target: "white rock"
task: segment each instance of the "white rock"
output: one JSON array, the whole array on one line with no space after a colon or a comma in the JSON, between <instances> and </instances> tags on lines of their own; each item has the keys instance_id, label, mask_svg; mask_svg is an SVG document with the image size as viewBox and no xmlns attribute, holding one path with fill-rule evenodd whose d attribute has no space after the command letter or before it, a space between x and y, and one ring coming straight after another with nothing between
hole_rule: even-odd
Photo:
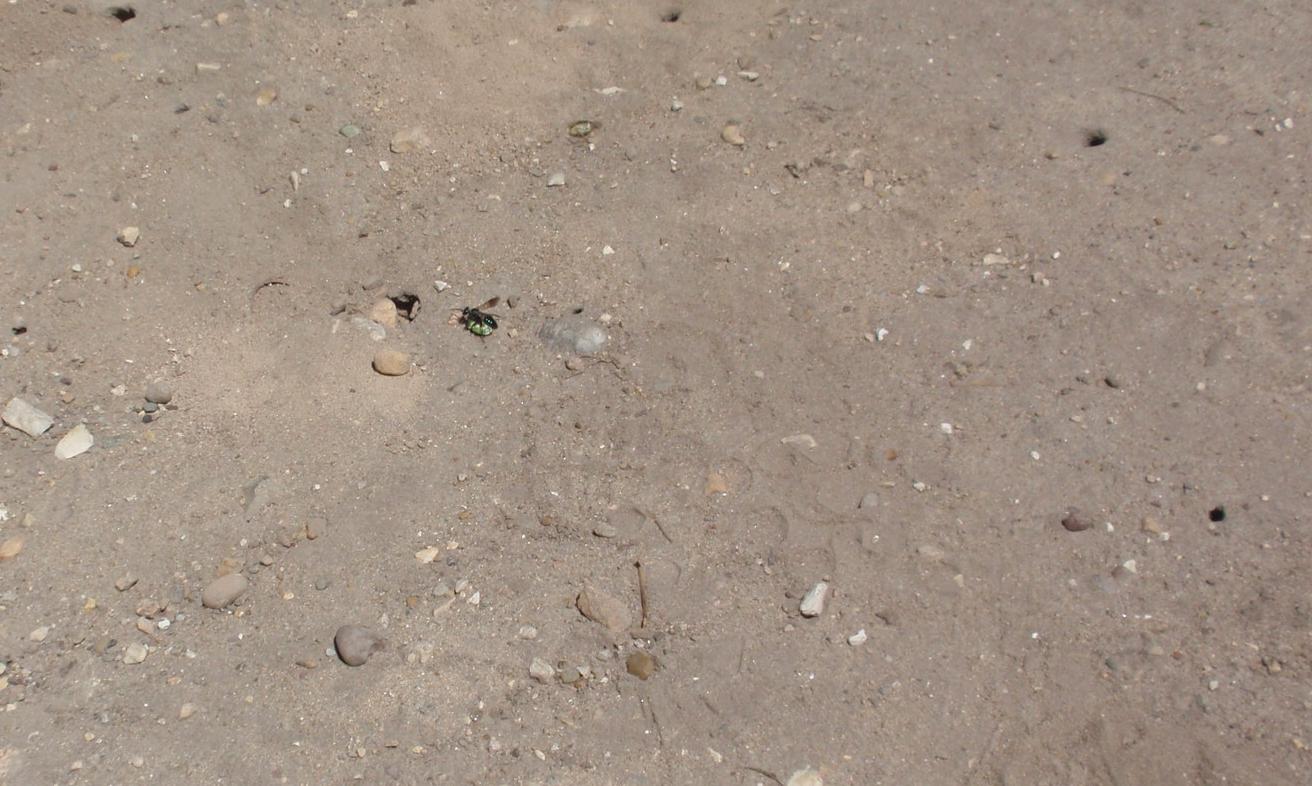
<instances>
[{"instance_id":1,"label":"white rock","mask_svg":"<svg viewBox=\"0 0 1312 786\"><path fill-rule=\"evenodd\" d=\"M8 401L0 415L4 423L25 433L32 437L38 437L51 427L53 420L51 416L18 398L13 398Z\"/></svg>"},{"instance_id":2,"label":"white rock","mask_svg":"<svg viewBox=\"0 0 1312 786\"><path fill-rule=\"evenodd\" d=\"M553 679L555 675L555 669L551 665L541 658L535 656L529 668L530 676L534 679L540 682L545 683Z\"/></svg>"},{"instance_id":3,"label":"white rock","mask_svg":"<svg viewBox=\"0 0 1312 786\"><path fill-rule=\"evenodd\" d=\"M1006 257L1000 254L994 253L990 253L983 256L982 263L987 266L1006 265L1010 265L1011 261Z\"/></svg>"},{"instance_id":4,"label":"white rock","mask_svg":"<svg viewBox=\"0 0 1312 786\"><path fill-rule=\"evenodd\" d=\"M782 444L794 445L799 447L816 448L818 444L812 435L804 433L781 438Z\"/></svg>"},{"instance_id":5,"label":"white rock","mask_svg":"<svg viewBox=\"0 0 1312 786\"><path fill-rule=\"evenodd\" d=\"M148 654L148 649L145 645L138 642L134 642L127 647L122 658L122 662L129 665L141 664L146 658Z\"/></svg>"},{"instance_id":6,"label":"white rock","mask_svg":"<svg viewBox=\"0 0 1312 786\"><path fill-rule=\"evenodd\" d=\"M820 773L810 768L805 768L794 772L787 781L786 786L823 786L824 783Z\"/></svg>"},{"instance_id":7,"label":"white rock","mask_svg":"<svg viewBox=\"0 0 1312 786\"><path fill-rule=\"evenodd\" d=\"M69 459L79 455L90 449L94 443L94 437L84 424L77 424L62 437L57 444L54 451L56 458L63 460Z\"/></svg>"},{"instance_id":8,"label":"white rock","mask_svg":"<svg viewBox=\"0 0 1312 786\"><path fill-rule=\"evenodd\" d=\"M852 646L862 646L868 639L868 635L864 629L860 629L855 633L848 637L847 641Z\"/></svg>"},{"instance_id":9,"label":"white rock","mask_svg":"<svg viewBox=\"0 0 1312 786\"><path fill-rule=\"evenodd\" d=\"M552 174L548 177L546 185L549 187L560 187L566 185L566 179L563 172L557 172Z\"/></svg>"},{"instance_id":10,"label":"white rock","mask_svg":"<svg viewBox=\"0 0 1312 786\"><path fill-rule=\"evenodd\" d=\"M121 229L116 238L118 242L126 247L131 247L135 246L140 236L140 231L138 227L130 226Z\"/></svg>"},{"instance_id":11,"label":"white rock","mask_svg":"<svg viewBox=\"0 0 1312 786\"><path fill-rule=\"evenodd\" d=\"M805 594L800 604L800 612L805 617L815 617L821 615L824 611L830 587L828 583L821 581Z\"/></svg>"}]
</instances>

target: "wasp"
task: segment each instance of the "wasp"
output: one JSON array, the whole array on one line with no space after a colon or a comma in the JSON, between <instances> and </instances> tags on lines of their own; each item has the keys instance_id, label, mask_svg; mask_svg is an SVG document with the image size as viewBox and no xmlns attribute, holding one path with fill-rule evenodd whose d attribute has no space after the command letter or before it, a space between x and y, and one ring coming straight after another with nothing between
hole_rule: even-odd
<instances>
[{"instance_id":1,"label":"wasp","mask_svg":"<svg viewBox=\"0 0 1312 786\"><path fill-rule=\"evenodd\" d=\"M476 307L465 307L461 309L457 318L457 323L472 333L481 337L489 336L498 327L497 316L489 311L500 303L500 297L494 297Z\"/></svg>"}]
</instances>

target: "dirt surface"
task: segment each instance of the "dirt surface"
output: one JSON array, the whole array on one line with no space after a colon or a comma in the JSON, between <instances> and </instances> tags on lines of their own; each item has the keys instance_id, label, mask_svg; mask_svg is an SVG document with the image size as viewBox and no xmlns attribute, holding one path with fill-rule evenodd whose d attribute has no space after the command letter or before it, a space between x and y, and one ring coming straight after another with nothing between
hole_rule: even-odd
<instances>
[{"instance_id":1,"label":"dirt surface","mask_svg":"<svg viewBox=\"0 0 1312 786\"><path fill-rule=\"evenodd\" d=\"M113 17L106 2L9 0L0 13L0 406L15 397L54 417L45 433L0 432L0 780L6 783L863 784L1307 784L1312 777L1312 596L1309 592L1309 359L1312 355L1312 227L1308 202L1312 13L1306 3L762 2L136 2ZM499 295L499 327L483 339L452 321L453 311ZM543 341L543 327L606 333L591 355ZM61 460L54 446L79 423L95 438L90 450Z\"/></svg>"}]
</instances>

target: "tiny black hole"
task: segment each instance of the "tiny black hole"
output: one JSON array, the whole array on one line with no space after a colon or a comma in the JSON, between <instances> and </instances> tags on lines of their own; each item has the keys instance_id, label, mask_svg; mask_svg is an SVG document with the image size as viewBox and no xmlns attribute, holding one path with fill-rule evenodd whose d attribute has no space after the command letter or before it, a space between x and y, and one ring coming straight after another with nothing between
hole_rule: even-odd
<instances>
[{"instance_id":1,"label":"tiny black hole","mask_svg":"<svg viewBox=\"0 0 1312 786\"><path fill-rule=\"evenodd\" d=\"M1211 522L1216 522L1218 523L1224 521L1226 517L1226 512L1223 506L1217 506L1208 512L1208 517Z\"/></svg>"},{"instance_id":2,"label":"tiny black hole","mask_svg":"<svg viewBox=\"0 0 1312 786\"><path fill-rule=\"evenodd\" d=\"M126 22L136 17L136 11L130 6L113 6L108 9L108 13L120 22Z\"/></svg>"},{"instance_id":3,"label":"tiny black hole","mask_svg":"<svg viewBox=\"0 0 1312 786\"><path fill-rule=\"evenodd\" d=\"M661 17L662 22L673 23L678 21L681 15L681 11L677 9L665 12Z\"/></svg>"},{"instance_id":4,"label":"tiny black hole","mask_svg":"<svg viewBox=\"0 0 1312 786\"><path fill-rule=\"evenodd\" d=\"M27 331L27 327L23 326L16 327L12 327L12 331L14 335L24 335Z\"/></svg>"},{"instance_id":5,"label":"tiny black hole","mask_svg":"<svg viewBox=\"0 0 1312 786\"><path fill-rule=\"evenodd\" d=\"M577 307L573 309L572 313L577 315L583 313L584 310L583 307Z\"/></svg>"},{"instance_id":6,"label":"tiny black hole","mask_svg":"<svg viewBox=\"0 0 1312 786\"><path fill-rule=\"evenodd\" d=\"M1103 130L1094 130L1087 133L1085 141L1087 147L1096 147L1105 144L1108 140L1108 135Z\"/></svg>"}]
</instances>

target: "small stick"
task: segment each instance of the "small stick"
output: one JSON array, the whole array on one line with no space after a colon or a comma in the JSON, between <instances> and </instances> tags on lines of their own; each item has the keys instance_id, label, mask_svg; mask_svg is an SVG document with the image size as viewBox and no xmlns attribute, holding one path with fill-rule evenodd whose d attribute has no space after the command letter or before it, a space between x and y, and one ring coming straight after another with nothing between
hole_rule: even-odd
<instances>
[{"instance_id":1,"label":"small stick","mask_svg":"<svg viewBox=\"0 0 1312 786\"><path fill-rule=\"evenodd\" d=\"M257 285L251 290L250 297L250 306L253 311L255 298L261 289L271 286L289 286L288 282L279 278L271 278Z\"/></svg>"},{"instance_id":2,"label":"small stick","mask_svg":"<svg viewBox=\"0 0 1312 786\"><path fill-rule=\"evenodd\" d=\"M783 781L775 774L766 770L756 767L748 765L743 765L742 769L748 770L759 774L769 778L781 786L784 786Z\"/></svg>"},{"instance_id":3,"label":"small stick","mask_svg":"<svg viewBox=\"0 0 1312 786\"><path fill-rule=\"evenodd\" d=\"M641 614L639 627L646 630L648 618L648 600L645 576L641 560L634 563L637 570Z\"/></svg>"},{"instance_id":4,"label":"small stick","mask_svg":"<svg viewBox=\"0 0 1312 786\"><path fill-rule=\"evenodd\" d=\"M1121 86L1122 90L1142 96L1157 100L1166 104L1179 113L1186 114L1185 110L1170 99L1163 96L1143 91L1127 86Z\"/></svg>"},{"instance_id":5,"label":"small stick","mask_svg":"<svg viewBox=\"0 0 1312 786\"><path fill-rule=\"evenodd\" d=\"M653 515L650 518L663 536L670 544L674 544L674 540L667 531L657 516Z\"/></svg>"}]
</instances>

